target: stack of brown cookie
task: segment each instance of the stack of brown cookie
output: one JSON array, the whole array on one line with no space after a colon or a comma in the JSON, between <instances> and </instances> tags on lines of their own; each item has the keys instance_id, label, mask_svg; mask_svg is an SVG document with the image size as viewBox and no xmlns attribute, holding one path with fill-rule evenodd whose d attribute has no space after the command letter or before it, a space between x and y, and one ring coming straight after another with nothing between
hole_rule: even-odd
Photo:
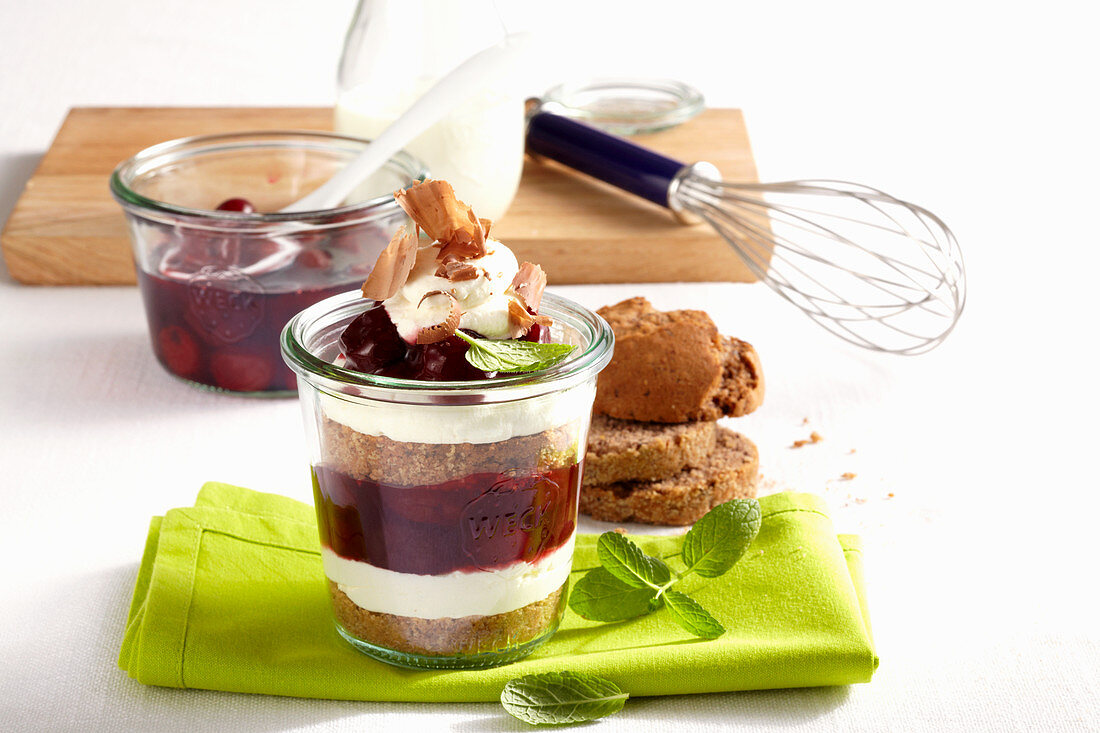
<instances>
[{"instance_id":1,"label":"stack of brown cookie","mask_svg":"<svg viewBox=\"0 0 1100 733\"><path fill-rule=\"evenodd\" d=\"M599 310L616 334L615 356L599 377L592 424L588 444L579 509L597 520L675 525L691 524L716 505L731 499L755 496L758 453L751 440L716 423L720 417L745 415L756 409L763 401L764 381L759 359L751 344L719 334L711 318L704 311L656 311L645 298L637 297Z\"/></svg>"}]
</instances>

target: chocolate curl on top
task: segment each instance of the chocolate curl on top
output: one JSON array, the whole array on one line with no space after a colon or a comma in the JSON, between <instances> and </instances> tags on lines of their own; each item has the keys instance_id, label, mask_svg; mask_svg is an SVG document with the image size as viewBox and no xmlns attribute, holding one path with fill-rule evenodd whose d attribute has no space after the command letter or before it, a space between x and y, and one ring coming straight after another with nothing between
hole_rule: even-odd
<instances>
[{"instance_id":1,"label":"chocolate curl on top","mask_svg":"<svg viewBox=\"0 0 1100 733\"><path fill-rule=\"evenodd\" d=\"M415 263L417 254L417 238L415 234L408 233L402 224L395 233L387 246L380 255L362 287L364 297L382 301L394 296L406 282Z\"/></svg>"},{"instance_id":2,"label":"chocolate curl on top","mask_svg":"<svg viewBox=\"0 0 1100 733\"><path fill-rule=\"evenodd\" d=\"M442 245L437 258L441 260L451 254L460 259L469 259L483 256L486 252L485 243L487 231L488 220L479 220L468 205L458 200L451 185L445 181L429 179L394 193L395 199L401 207L413 220L417 226Z\"/></svg>"},{"instance_id":3,"label":"chocolate curl on top","mask_svg":"<svg viewBox=\"0 0 1100 733\"><path fill-rule=\"evenodd\" d=\"M457 329L462 315L457 302L451 294L440 291L424 295L425 299L431 295L443 294L450 298L451 306L447 318L441 323L420 329L417 334L417 343L421 345L435 343L450 337Z\"/></svg>"},{"instance_id":4,"label":"chocolate curl on top","mask_svg":"<svg viewBox=\"0 0 1100 733\"><path fill-rule=\"evenodd\" d=\"M443 261L439 266L435 272L435 276L444 278L453 282L459 282L476 279L483 270L471 264L453 257L449 256L447 260Z\"/></svg>"},{"instance_id":5,"label":"chocolate curl on top","mask_svg":"<svg viewBox=\"0 0 1100 733\"><path fill-rule=\"evenodd\" d=\"M518 338L527 334L533 324L539 324L545 327L551 326L553 322L549 317L541 315L533 315L519 302L517 296L512 296L509 300L508 314L509 320L509 338Z\"/></svg>"},{"instance_id":6,"label":"chocolate curl on top","mask_svg":"<svg viewBox=\"0 0 1100 733\"><path fill-rule=\"evenodd\" d=\"M524 336L536 322L535 317L531 315L527 309L518 301L517 297L514 296L508 299L509 338L515 339Z\"/></svg>"},{"instance_id":7,"label":"chocolate curl on top","mask_svg":"<svg viewBox=\"0 0 1100 733\"><path fill-rule=\"evenodd\" d=\"M510 286L510 290L519 296L521 304L533 312L537 312L543 292L547 283L547 276L539 265L528 262L524 262L519 268Z\"/></svg>"}]
</instances>

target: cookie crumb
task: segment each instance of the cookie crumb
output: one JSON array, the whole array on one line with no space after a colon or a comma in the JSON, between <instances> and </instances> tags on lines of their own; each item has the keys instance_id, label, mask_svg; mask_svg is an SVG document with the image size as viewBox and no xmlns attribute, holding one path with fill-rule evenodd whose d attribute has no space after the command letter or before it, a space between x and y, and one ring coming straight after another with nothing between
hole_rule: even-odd
<instances>
[{"instance_id":1,"label":"cookie crumb","mask_svg":"<svg viewBox=\"0 0 1100 733\"><path fill-rule=\"evenodd\" d=\"M617 534L623 535L627 535L627 530L622 527L618 527L613 530L612 531Z\"/></svg>"},{"instance_id":2,"label":"cookie crumb","mask_svg":"<svg viewBox=\"0 0 1100 733\"><path fill-rule=\"evenodd\" d=\"M887 498L894 498L895 494L893 492L889 492L887 495Z\"/></svg>"},{"instance_id":3,"label":"cookie crumb","mask_svg":"<svg viewBox=\"0 0 1100 733\"><path fill-rule=\"evenodd\" d=\"M853 448L848 451L848 455L855 454L857 449Z\"/></svg>"},{"instance_id":4,"label":"cookie crumb","mask_svg":"<svg viewBox=\"0 0 1100 733\"><path fill-rule=\"evenodd\" d=\"M815 444L820 442L824 439L817 431L812 431L808 439L794 441L791 448L799 448L809 444Z\"/></svg>"},{"instance_id":5,"label":"cookie crumb","mask_svg":"<svg viewBox=\"0 0 1100 733\"><path fill-rule=\"evenodd\" d=\"M809 424L809 418L805 416L802 420L801 425L805 426Z\"/></svg>"},{"instance_id":6,"label":"cookie crumb","mask_svg":"<svg viewBox=\"0 0 1100 733\"><path fill-rule=\"evenodd\" d=\"M846 472L841 475L841 480L851 480L856 478L857 474L853 472Z\"/></svg>"}]
</instances>

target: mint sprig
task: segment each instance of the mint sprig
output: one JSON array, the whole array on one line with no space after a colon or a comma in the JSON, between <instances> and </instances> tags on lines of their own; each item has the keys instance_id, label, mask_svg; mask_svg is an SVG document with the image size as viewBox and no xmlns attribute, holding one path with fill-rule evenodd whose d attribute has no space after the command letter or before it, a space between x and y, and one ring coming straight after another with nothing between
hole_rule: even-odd
<instances>
[{"instance_id":1,"label":"mint sprig","mask_svg":"<svg viewBox=\"0 0 1100 733\"><path fill-rule=\"evenodd\" d=\"M597 545L598 558L605 569L612 575L631 587L640 588L649 587L658 590L671 579L671 571L661 559L645 555L641 549L624 535L616 532L606 532L599 537Z\"/></svg>"},{"instance_id":2,"label":"mint sprig","mask_svg":"<svg viewBox=\"0 0 1100 733\"><path fill-rule=\"evenodd\" d=\"M665 606L679 625L697 636L708 639L714 639L725 633L725 628L707 611L696 601L682 592L669 588L663 595Z\"/></svg>"},{"instance_id":3,"label":"mint sprig","mask_svg":"<svg viewBox=\"0 0 1100 733\"><path fill-rule=\"evenodd\" d=\"M648 586L642 587L631 587L602 567L593 569L581 577L570 592L569 605L579 615L590 620L605 622L621 621L647 614L659 607L656 590Z\"/></svg>"},{"instance_id":4,"label":"mint sprig","mask_svg":"<svg viewBox=\"0 0 1100 733\"><path fill-rule=\"evenodd\" d=\"M495 340L475 338L459 330L454 334L469 344L465 359L473 366L484 371L514 373L531 372L548 368L564 359L577 348L574 344L539 343L517 340Z\"/></svg>"},{"instance_id":5,"label":"mint sprig","mask_svg":"<svg viewBox=\"0 0 1100 733\"><path fill-rule=\"evenodd\" d=\"M675 622L694 635L708 639L718 638L726 629L700 604L675 586L691 574L704 578L716 578L729 571L750 545L760 529L761 515L759 504L755 499L737 499L717 506L697 521L685 536L680 557L685 567L683 571L675 572L661 559L647 555L626 536L615 532L602 533L597 543L597 555L602 566L588 571L576 584L570 595L569 605L574 612L586 619L605 622L622 621L649 613L663 606Z\"/></svg>"},{"instance_id":6,"label":"mint sprig","mask_svg":"<svg viewBox=\"0 0 1100 733\"><path fill-rule=\"evenodd\" d=\"M561 673L553 672L529 675L508 681L501 694L501 703L507 712L520 720L533 725L558 725L587 721L613 714L622 709L628 696L613 683L600 677L566 671Z\"/></svg>"},{"instance_id":7,"label":"mint sprig","mask_svg":"<svg viewBox=\"0 0 1100 733\"><path fill-rule=\"evenodd\" d=\"M755 500L734 500L715 507L697 522L685 536L682 551L682 559L688 570L706 578L718 577L728 571L744 553L760 529L761 515L759 503Z\"/></svg>"}]
</instances>

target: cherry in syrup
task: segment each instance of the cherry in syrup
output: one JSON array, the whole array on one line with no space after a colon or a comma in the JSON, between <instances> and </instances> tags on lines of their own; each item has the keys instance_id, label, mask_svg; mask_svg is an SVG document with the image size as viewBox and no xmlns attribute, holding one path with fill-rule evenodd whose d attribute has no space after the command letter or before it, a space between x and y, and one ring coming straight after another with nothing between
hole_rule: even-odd
<instances>
[{"instance_id":1,"label":"cherry in syrup","mask_svg":"<svg viewBox=\"0 0 1100 733\"><path fill-rule=\"evenodd\" d=\"M217 206L215 210L243 213L248 214L255 213L255 208L251 202L246 199L240 198L231 198L224 201Z\"/></svg>"}]
</instances>

